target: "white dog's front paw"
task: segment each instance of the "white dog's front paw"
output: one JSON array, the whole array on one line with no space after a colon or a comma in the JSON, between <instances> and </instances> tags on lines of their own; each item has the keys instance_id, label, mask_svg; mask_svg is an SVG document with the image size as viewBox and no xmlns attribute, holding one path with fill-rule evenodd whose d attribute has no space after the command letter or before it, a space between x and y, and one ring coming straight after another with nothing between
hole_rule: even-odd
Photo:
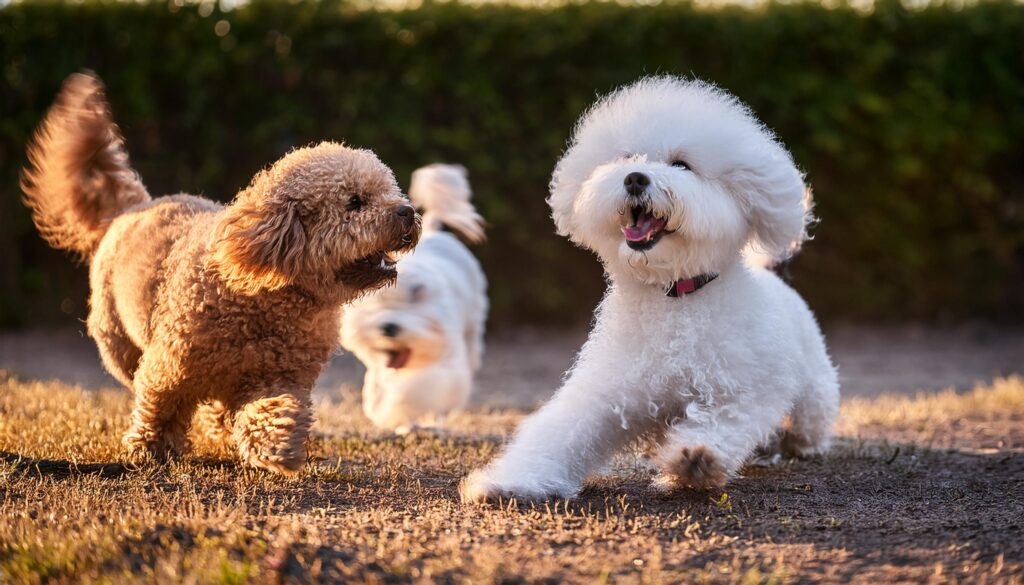
<instances>
[{"instance_id":1,"label":"white dog's front paw","mask_svg":"<svg viewBox=\"0 0 1024 585\"><path fill-rule=\"evenodd\" d=\"M725 486L731 475L729 468L725 465L719 454L705 446L701 445L693 447L680 447L667 454L663 454L662 473L653 481L652 488L662 492L670 492L686 487L704 490L721 488Z\"/></svg>"},{"instance_id":2,"label":"white dog's front paw","mask_svg":"<svg viewBox=\"0 0 1024 585\"><path fill-rule=\"evenodd\" d=\"M485 503L515 499L520 502L543 501L553 497L571 498L577 491L566 486L560 487L551 486L529 481L511 482L501 481L493 478L484 470L476 470L460 482L459 488L461 500L464 504Z\"/></svg>"}]
</instances>

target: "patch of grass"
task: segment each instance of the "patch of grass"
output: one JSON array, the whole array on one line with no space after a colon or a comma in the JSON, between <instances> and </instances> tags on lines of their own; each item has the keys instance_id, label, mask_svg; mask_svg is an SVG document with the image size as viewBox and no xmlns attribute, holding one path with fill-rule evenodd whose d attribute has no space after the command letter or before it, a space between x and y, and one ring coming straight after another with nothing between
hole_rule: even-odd
<instances>
[{"instance_id":1,"label":"patch of grass","mask_svg":"<svg viewBox=\"0 0 1024 585\"><path fill-rule=\"evenodd\" d=\"M57 383L0 380L0 450L29 459L74 462L66 473L8 458L0 462L0 582L31 583L62 581L246 583L280 582L671 583L777 583L813 579L834 582L964 581L1019 582L1024 574L1024 547L1014 535L1024 511L1018 492L1024 469L1024 381L1010 377L961 396L953 393L850 401L843 405L841 436L828 457L749 468L723 492L684 492L668 497L649 489L650 468L632 453L618 458L608 474L591 479L577 500L464 508L457 501L457 482L468 470L489 460L524 412L470 412L455 418L449 433L396 437L371 428L351 397L317 404L318 419L306 471L296 478L281 478L238 466L229 450L197 436L195 453L180 461L137 468L126 465L120 443L131 400L125 391L88 392ZM115 476L84 472L94 463L125 464L124 473ZM930 449L938 432L947 438L942 450Z\"/></svg>"},{"instance_id":2,"label":"patch of grass","mask_svg":"<svg viewBox=\"0 0 1024 585\"><path fill-rule=\"evenodd\" d=\"M1016 375L1006 378L998 378L990 384L979 385L969 392L961 394L952 389L936 393L919 393L915 396L890 394L870 399L856 398L845 401L842 412L844 421L851 426L878 424L895 426L933 424L962 418L983 419L994 417L1002 417L1009 413L1024 413L1024 378Z\"/></svg>"}]
</instances>

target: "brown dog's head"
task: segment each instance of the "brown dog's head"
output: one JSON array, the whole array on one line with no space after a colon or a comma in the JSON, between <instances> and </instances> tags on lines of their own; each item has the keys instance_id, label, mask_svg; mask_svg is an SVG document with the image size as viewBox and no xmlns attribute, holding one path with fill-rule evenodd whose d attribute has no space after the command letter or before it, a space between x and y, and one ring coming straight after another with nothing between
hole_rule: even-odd
<instances>
[{"instance_id":1,"label":"brown dog's head","mask_svg":"<svg viewBox=\"0 0 1024 585\"><path fill-rule=\"evenodd\" d=\"M334 143L326 142L312 147L297 149L257 175L226 210L217 232L212 251L214 265L233 290L250 294L296 285L322 299L342 300L393 282L397 274L391 253L415 247L420 231L419 218L400 190L391 170L370 151L353 149Z\"/></svg>"}]
</instances>

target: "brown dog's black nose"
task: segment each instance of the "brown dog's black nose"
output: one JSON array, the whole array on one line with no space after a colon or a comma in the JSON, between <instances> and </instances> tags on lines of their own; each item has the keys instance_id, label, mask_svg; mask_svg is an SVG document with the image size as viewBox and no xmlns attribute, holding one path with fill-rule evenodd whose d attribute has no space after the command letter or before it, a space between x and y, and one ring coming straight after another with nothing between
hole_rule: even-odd
<instances>
[{"instance_id":1,"label":"brown dog's black nose","mask_svg":"<svg viewBox=\"0 0 1024 585\"><path fill-rule=\"evenodd\" d=\"M407 230L412 229L416 221L416 212L415 208L407 204L400 204L395 210L395 214L402 222Z\"/></svg>"},{"instance_id":2,"label":"brown dog's black nose","mask_svg":"<svg viewBox=\"0 0 1024 585\"><path fill-rule=\"evenodd\" d=\"M381 326L381 331L384 336L389 337L396 337L400 329L398 325L394 323L386 323Z\"/></svg>"},{"instance_id":3,"label":"brown dog's black nose","mask_svg":"<svg viewBox=\"0 0 1024 585\"><path fill-rule=\"evenodd\" d=\"M650 180L648 176L639 172L631 172L624 178L624 183L627 193L632 196L637 196L643 193L650 184Z\"/></svg>"}]
</instances>

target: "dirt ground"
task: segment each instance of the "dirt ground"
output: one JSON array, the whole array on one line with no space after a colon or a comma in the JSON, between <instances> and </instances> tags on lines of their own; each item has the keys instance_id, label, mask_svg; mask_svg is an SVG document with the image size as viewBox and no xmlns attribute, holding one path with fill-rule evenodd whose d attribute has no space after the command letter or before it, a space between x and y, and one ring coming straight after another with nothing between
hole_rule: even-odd
<instances>
[{"instance_id":1,"label":"dirt ground","mask_svg":"<svg viewBox=\"0 0 1024 585\"><path fill-rule=\"evenodd\" d=\"M607 472L590 479L578 499L534 505L462 506L457 501L458 482L468 471L490 459L524 412L516 410L476 410L455 417L447 434L395 437L369 428L353 396L320 400L308 468L296 478L280 478L238 466L228 449L196 435L196 453L176 463L133 466L123 460L118 438L128 422L129 396L121 390L88 391L55 382L30 382L0 376L0 583L77 582L293 583L306 582L401 583L801 583L1021 583L1024 579L1024 378L1003 379L971 391L845 400L835 446L829 455L808 460L757 459L723 491L681 491L667 497L648 488L653 473L636 452L620 456Z\"/></svg>"},{"instance_id":2,"label":"dirt ground","mask_svg":"<svg viewBox=\"0 0 1024 585\"><path fill-rule=\"evenodd\" d=\"M621 455L607 471L590 479L578 499L536 505L508 502L496 507L460 506L457 483L469 470L490 460L519 420L553 391L586 334L522 331L492 337L472 409L451 419L447 433L397 437L373 429L361 414L357 398L361 369L350 356L338 355L318 382L317 422L308 467L298 478L281 478L239 467L230 450L196 435L197 451L180 462L134 466L123 460L119 437L127 425L129 398L100 369L92 342L75 331L0 334L0 583L83 582L290 583L294 582L639 583L765 583L1024 582L1024 378L1011 376L1024 370L1024 333L976 326L947 330L908 328L831 330L828 337L843 380L844 401L836 445L828 456L807 460L756 459L722 492L682 491L667 497L648 488L653 471L638 452Z\"/></svg>"},{"instance_id":3,"label":"dirt ground","mask_svg":"<svg viewBox=\"0 0 1024 585\"><path fill-rule=\"evenodd\" d=\"M873 396L886 392L936 391L951 387L963 390L996 377L1024 373L1024 329L1004 329L982 325L969 325L943 329L912 326L888 327L832 327L826 332L831 352L839 367L843 397ZM474 404L479 407L531 408L551 396L586 336L586 331L559 332L520 329L489 336L483 369L477 379ZM93 342L84 335L84 326L76 330L12 332L0 332L0 367L25 379L52 379L93 389L117 385L102 368ZM355 358L340 350L317 383L320 396L337 397L358 391L364 370Z\"/></svg>"}]
</instances>

